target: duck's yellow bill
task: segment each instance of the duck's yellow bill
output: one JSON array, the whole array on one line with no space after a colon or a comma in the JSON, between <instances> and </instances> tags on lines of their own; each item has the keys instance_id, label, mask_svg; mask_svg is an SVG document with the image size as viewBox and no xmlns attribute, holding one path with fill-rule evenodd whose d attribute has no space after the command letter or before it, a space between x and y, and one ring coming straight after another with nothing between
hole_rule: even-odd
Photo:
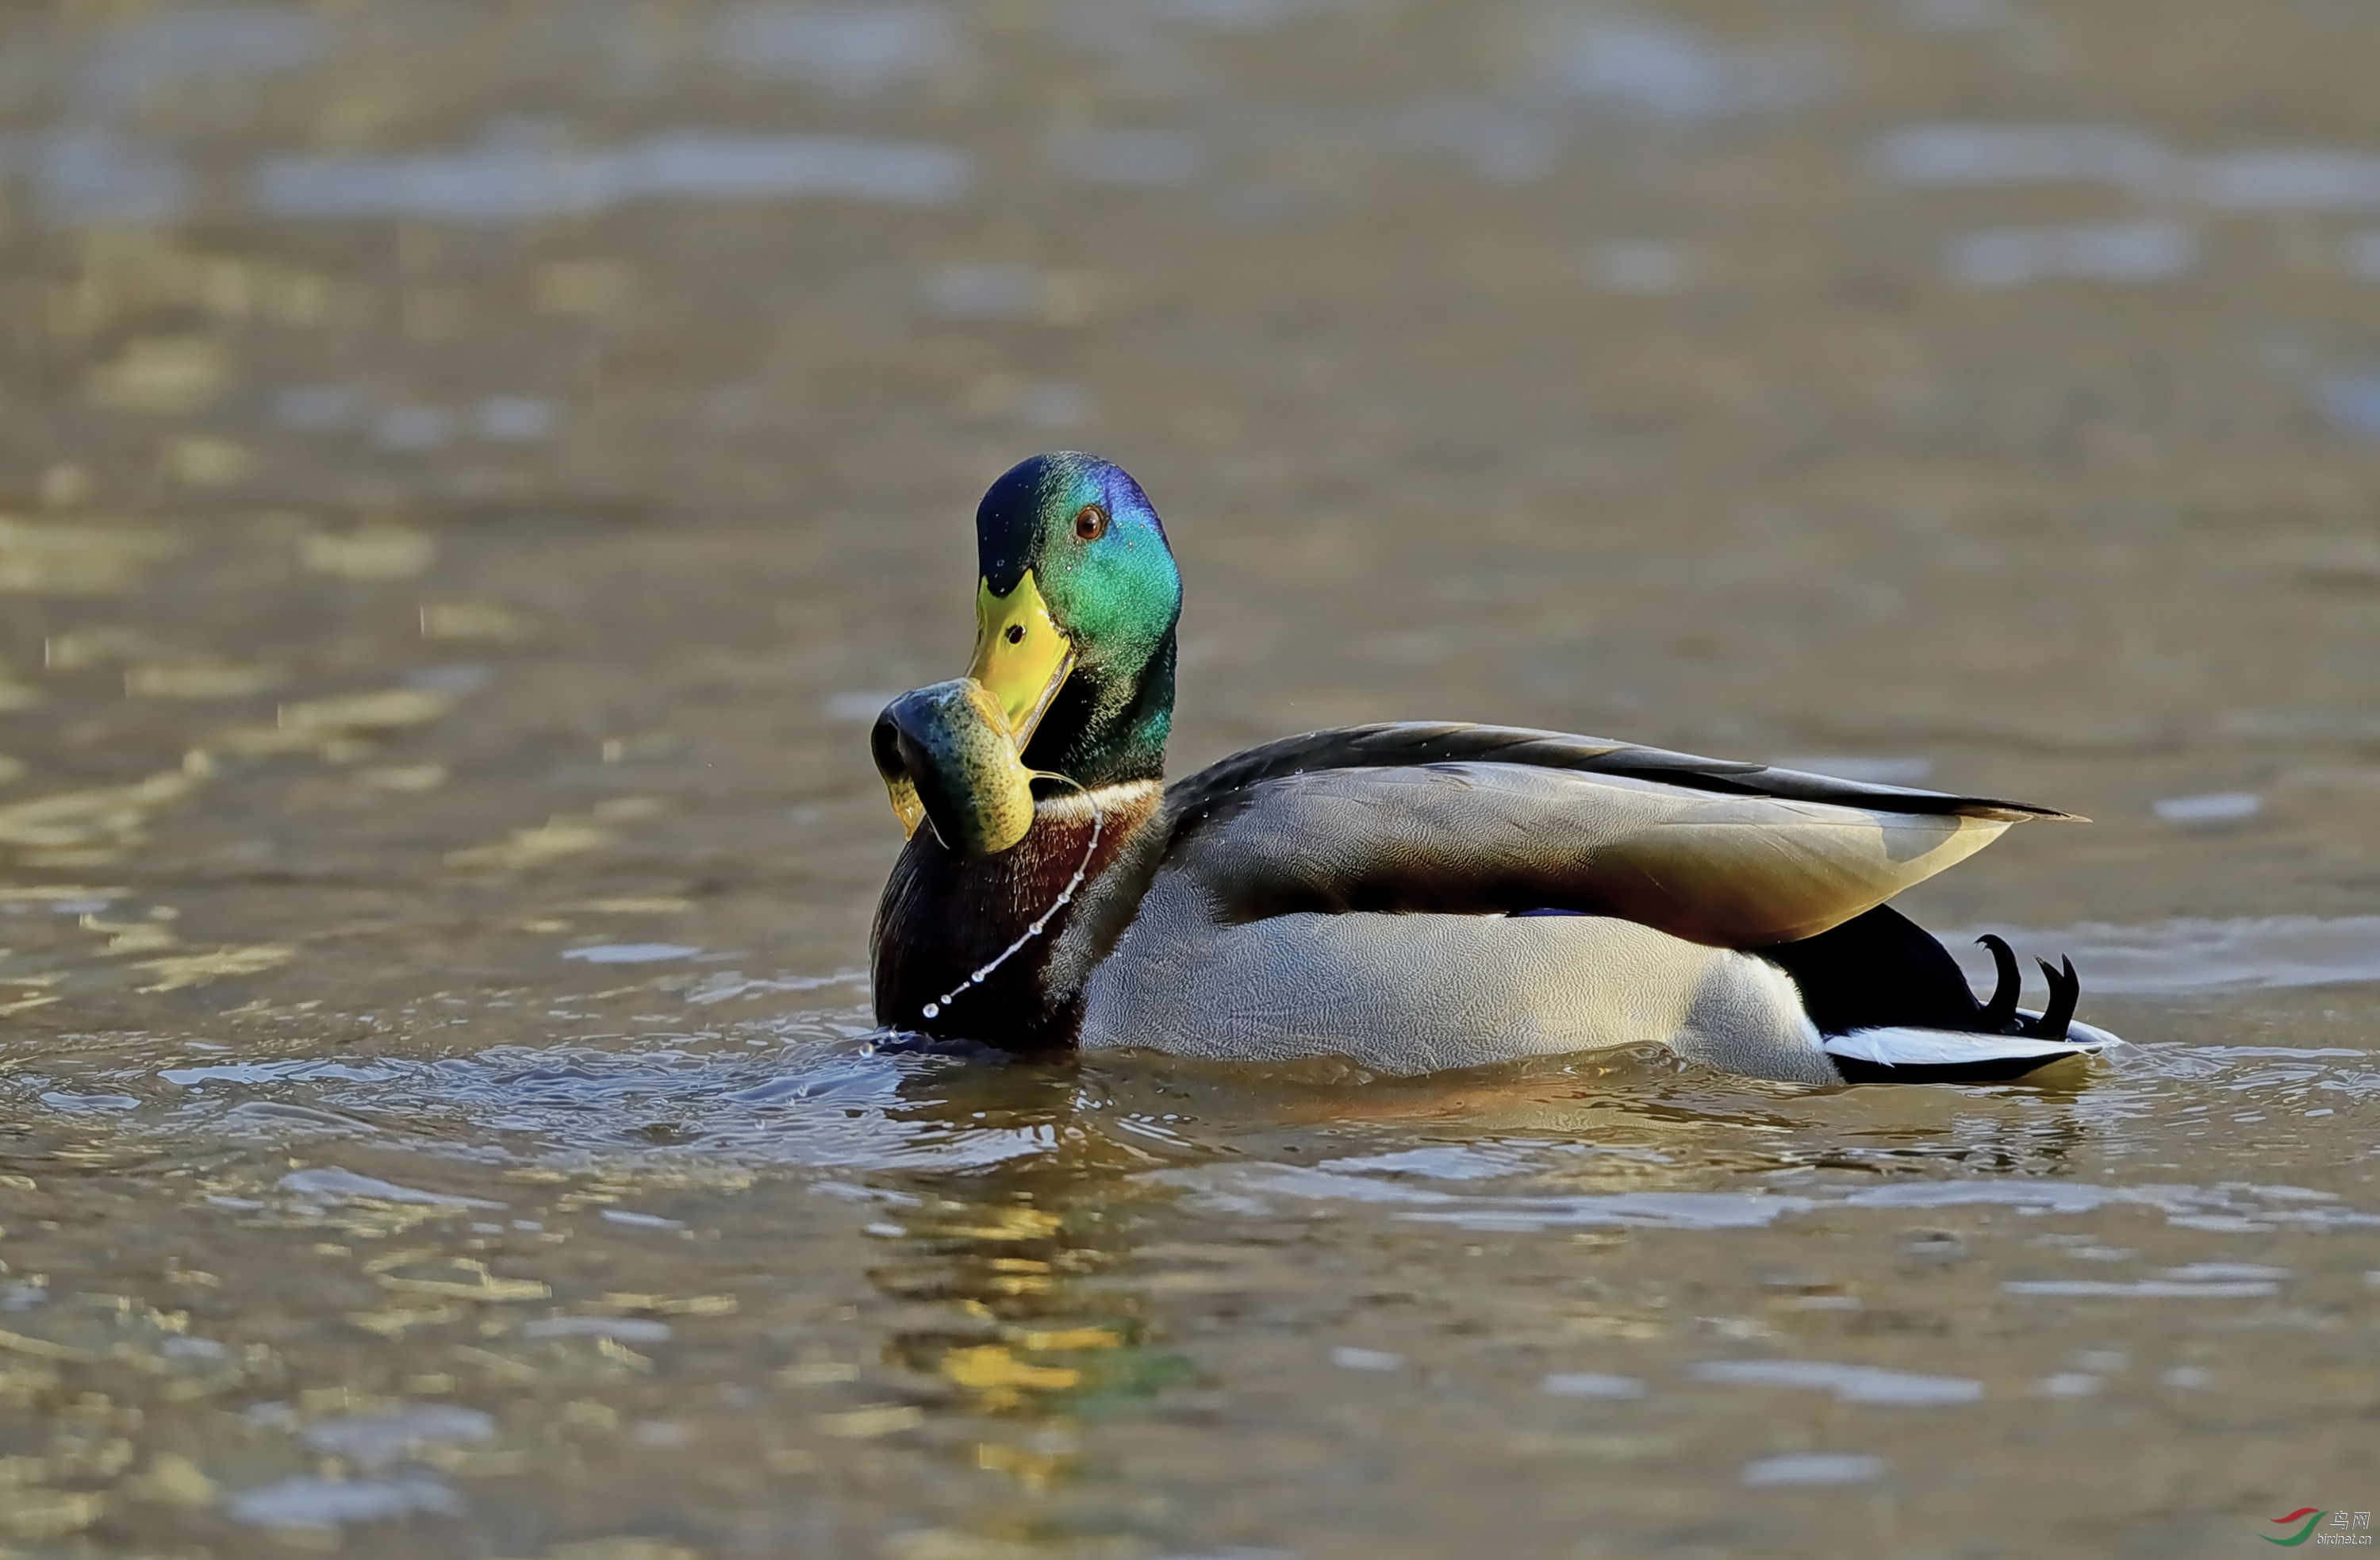
<instances>
[{"instance_id":1,"label":"duck's yellow bill","mask_svg":"<svg viewBox=\"0 0 2380 1560\"><path fill-rule=\"evenodd\" d=\"M1017 752L1021 753L1074 668L1075 659L1070 643L1053 624L1029 568L1006 596L994 595L987 580L979 582L978 600L978 635L968 676L983 686L999 704Z\"/></svg>"}]
</instances>

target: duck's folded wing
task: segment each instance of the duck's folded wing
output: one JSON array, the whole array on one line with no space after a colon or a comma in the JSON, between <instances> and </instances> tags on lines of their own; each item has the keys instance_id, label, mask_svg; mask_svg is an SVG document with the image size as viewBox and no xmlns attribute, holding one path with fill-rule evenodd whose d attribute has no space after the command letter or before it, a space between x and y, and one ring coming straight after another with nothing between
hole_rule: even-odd
<instances>
[{"instance_id":1,"label":"duck's folded wing","mask_svg":"<svg viewBox=\"0 0 2380 1560\"><path fill-rule=\"evenodd\" d=\"M1586 736L1464 723L1402 722L1323 729L1245 750L1169 786L1168 805L1183 816L1225 807L1263 781L1300 772L1488 762L1647 779L1706 792L1834 803L1908 813L1946 813L2006 822L2031 820L2082 821L2073 814L2026 803L1859 782L1747 762L1718 760Z\"/></svg>"},{"instance_id":2,"label":"duck's folded wing","mask_svg":"<svg viewBox=\"0 0 2380 1560\"><path fill-rule=\"evenodd\" d=\"M1282 762L1284 744L1242 755L1174 787L1167 868L1196 875L1220 920L1239 922L1302 910L1486 913L1559 909L1619 916L1709 945L1746 948L1806 938L1853 917L1979 849L2019 818L2062 815L2017 804L1875 786L1550 734L1474 727L1371 727L1301 739L1314 758L1355 757L1358 764L1304 767ZM1466 746L1484 757L1452 761L1425 755ZM1362 755L1401 750L1415 756L1363 763Z\"/></svg>"}]
</instances>

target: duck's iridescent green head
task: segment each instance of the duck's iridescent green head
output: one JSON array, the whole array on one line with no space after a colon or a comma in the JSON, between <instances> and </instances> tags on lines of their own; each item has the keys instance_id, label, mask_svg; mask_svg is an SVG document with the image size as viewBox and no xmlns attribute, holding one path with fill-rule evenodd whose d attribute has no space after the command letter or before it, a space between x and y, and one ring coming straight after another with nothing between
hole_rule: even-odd
<instances>
[{"instance_id":1,"label":"duck's iridescent green head","mask_svg":"<svg viewBox=\"0 0 2380 1560\"><path fill-rule=\"evenodd\" d=\"M1026 459L995 481L978 506L978 639L970 675L987 686L1004 712L1028 768L1058 772L1087 786L1159 776L1171 720L1181 579L1159 518L1139 485L1122 469L1089 455L1060 451Z\"/></svg>"}]
</instances>

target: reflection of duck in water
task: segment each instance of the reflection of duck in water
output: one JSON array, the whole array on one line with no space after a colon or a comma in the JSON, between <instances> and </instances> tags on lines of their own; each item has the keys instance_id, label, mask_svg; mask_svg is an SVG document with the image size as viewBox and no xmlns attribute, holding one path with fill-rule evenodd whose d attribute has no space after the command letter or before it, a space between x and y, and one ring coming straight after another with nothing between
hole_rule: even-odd
<instances>
[{"instance_id":1,"label":"reflection of duck in water","mask_svg":"<svg viewBox=\"0 0 2380 1560\"><path fill-rule=\"evenodd\" d=\"M2014 956L1998 944L1998 993L1980 1005L1943 946L1884 901L1978 850L2013 823L2070 815L2023 804L1876 786L1550 732L1414 722L1312 732L1247 750L1166 787L1160 782L1173 700L1179 575L1157 515L1126 472L1084 454L1028 459L994 482L978 509L978 641L968 677L905 694L878 718L871 744L910 837L880 904L873 951L877 1017L885 1024L1026 1051L1135 1047L1221 1059L1342 1054L1378 1073L1409 1074L1595 1048L1658 1043L1727 1071L1805 1081L2011 1078L2113 1039L2071 1020L2077 988L2070 968L2051 972L2048 1011L2020 1013Z\"/></svg>"}]
</instances>

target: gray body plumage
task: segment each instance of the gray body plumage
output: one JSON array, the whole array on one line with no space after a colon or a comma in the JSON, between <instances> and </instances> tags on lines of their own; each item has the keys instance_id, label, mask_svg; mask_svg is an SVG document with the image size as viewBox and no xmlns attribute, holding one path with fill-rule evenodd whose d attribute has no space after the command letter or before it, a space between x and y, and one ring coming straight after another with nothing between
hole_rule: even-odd
<instances>
[{"instance_id":1,"label":"gray body plumage","mask_svg":"<svg viewBox=\"0 0 2380 1560\"><path fill-rule=\"evenodd\" d=\"M1820 1083L1839 1082L1790 979L1774 966L1746 954L1703 946L1619 918L1294 912L1239 925L1217 924L1189 878L1162 874L1113 953L1091 975L1079 1045L1086 1051L1139 1047L1186 1056L1272 1061L1338 1054L1378 1074L1407 1075L1602 1048L1660 1044L1730 1072Z\"/></svg>"}]
</instances>

